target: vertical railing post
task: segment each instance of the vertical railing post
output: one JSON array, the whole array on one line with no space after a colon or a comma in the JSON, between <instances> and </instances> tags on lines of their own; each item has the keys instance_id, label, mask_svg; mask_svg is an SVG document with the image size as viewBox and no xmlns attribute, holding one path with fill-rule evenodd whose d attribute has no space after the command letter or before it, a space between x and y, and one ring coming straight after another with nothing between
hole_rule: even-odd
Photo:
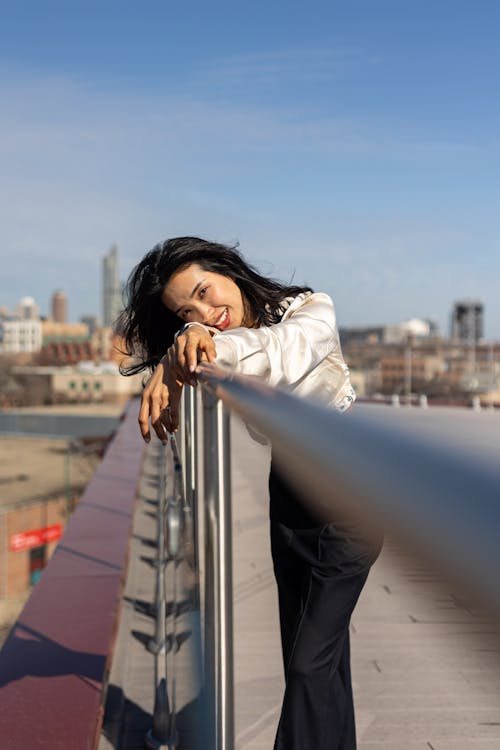
<instances>
[{"instance_id":1,"label":"vertical railing post","mask_svg":"<svg viewBox=\"0 0 500 750\"><path fill-rule=\"evenodd\" d=\"M167 688L167 679L165 653L166 649L166 583L165 579L166 557L165 534L166 510L166 485L167 481L166 470L166 454L164 446L160 446L158 468L157 547L155 602L155 637L148 642L148 648L155 656L154 676L155 686L155 696L153 718L153 725L146 735L145 744L151 750L168 750L169 736L170 711Z\"/></svg>"},{"instance_id":2,"label":"vertical railing post","mask_svg":"<svg viewBox=\"0 0 500 750\"><path fill-rule=\"evenodd\" d=\"M220 401L207 389L203 389L204 441L205 544L206 575L205 579L205 684L210 725L210 734L207 746L210 750L234 750L234 688L233 663L232 580L230 454L229 416Z\"/></svg>"},{"instance_id":3,"label":"vertical railing post","mask_svg":"<svg viewBox=\"0 0 500 750\"><path fill-rule=\"evenodd\" d=\"M196 475L197 459L197 415L196 402L197 394L196 389L190 387L186 387L184 401L184 431L185 481L186 499L189 506L194 507L197 479Z\"/></svg>"},{"instance_id":4,"label":"vertical railing post","mask_svg":"<svg viewBox=\"0 0 500 750\"><path fill-rule=\"evenodd\" d=\"M187 479L186 474L186 418L188 406L188 402L192 388L189 386L183 386L182 393L179 404L179 419L178 430L176 434L176 442L178 453L178 458L182 468L183 478L183 484L185 488Z\"/></svg>"},{"instance_id":5,"label":"vertical railing post","mask_svg":"<svg viewBox=\"0 0 500 750\"><path fill-rule=\"evenodd\" d=\"M191 538L194 542L191 550L193 569L199 572L199 550L198 546L199 536L199 511L198 500L199 496L198 487L198 422L197 399L197 389L190 387L184 387L184 428L183 437L185 462L183 467L185 480L185 499L186 505L189 510L189 516L186 520L190 528ZM199 606L199 601L197 597L197 606Z\"/></svg>"}]
</instances>

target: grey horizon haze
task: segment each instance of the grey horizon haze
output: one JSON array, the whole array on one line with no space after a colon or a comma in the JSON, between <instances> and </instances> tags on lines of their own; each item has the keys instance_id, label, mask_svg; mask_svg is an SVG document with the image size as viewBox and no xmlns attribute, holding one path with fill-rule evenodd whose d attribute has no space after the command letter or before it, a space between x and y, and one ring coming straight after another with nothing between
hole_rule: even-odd
<instances>
[{"instance_id":1,"label":"grey horizon haze","mask_svg":"<svg viewBox=\"0 0 500 750\"><path fill-rule=\"evenodd\" d=\"M14 308L21 296L32 296L46 315L53 290L62 288L68 296L70 319L101 311L101 259L114 242L119 247L121 280L156 241L188 233L228 243L238 242L246 258L266 274L312 286L333 296L340 326L394 323L413 317L434 318L446 333L453 301L471 296L485 303L485 337L500 339L499 165L500 159L498 86L500 7L491 0L404 4L395 0L307 3L294 0L238 6L225 1L209 6L199 1L184 7L154 0L144 6L113 0L105 4L48 0L42 8L32 0L4 9L0 40L0 249L2 265L0 304Z\"/></svg>"}]
</instances>

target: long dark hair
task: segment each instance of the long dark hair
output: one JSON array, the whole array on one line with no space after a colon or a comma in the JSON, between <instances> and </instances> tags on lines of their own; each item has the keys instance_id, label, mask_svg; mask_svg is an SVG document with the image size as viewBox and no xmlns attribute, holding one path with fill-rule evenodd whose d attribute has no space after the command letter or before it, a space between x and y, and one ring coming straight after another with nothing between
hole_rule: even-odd
<instances>
[{"instance_id":1,"label":"long dark hair","mask_svg":"<svg viewBox=\"0 0 500 750\"><path fill-rule=\"evenodd\" d=\"M130 365L122 366L122 373L130 375L156 366L174 340L174 335L184 324L183 320L165 307L161 299L162 292L172 275L177 271L191 264L198 264L203 270L217 273L230 278L236 283L242 294L245 307L248 308L255 327L272 325L280 321L285 309L284 298L313 290L308 287L289 286L263 276L244 260L237 248L207 241L196 237L180 237L161 242L148 252L130 274L125 291L125 307L117 323L117 331L122 335L127 348L126 354L140 360Z\"/></svg>"}]
</instances>

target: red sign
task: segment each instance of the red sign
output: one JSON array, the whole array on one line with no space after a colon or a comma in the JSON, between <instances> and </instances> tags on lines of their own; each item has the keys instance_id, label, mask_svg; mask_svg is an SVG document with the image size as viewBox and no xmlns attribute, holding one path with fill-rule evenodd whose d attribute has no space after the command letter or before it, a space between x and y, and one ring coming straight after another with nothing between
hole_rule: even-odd
<instances>
[{"instance_id":1,"label":"red sign","mask_svg":"<svg viewBox=\"0 0 500 750\"><path fill-rule=\"evenodd\" d=\"M61 538L63 531L62 525L57 524L50 526L25 532L14 534L10 537L10 549L13 551L21 551L53 542Z\"/></svg>"}]
</instances>

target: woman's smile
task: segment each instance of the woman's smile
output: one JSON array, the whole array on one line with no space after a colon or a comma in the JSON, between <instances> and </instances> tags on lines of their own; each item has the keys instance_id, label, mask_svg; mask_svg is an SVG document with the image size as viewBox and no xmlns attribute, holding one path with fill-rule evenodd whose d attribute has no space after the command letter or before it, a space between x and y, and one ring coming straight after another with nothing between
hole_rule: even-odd
<instances>
[{"instance_id":1,"label":"woman's smile","mask_svg":"<svg viewBox=\"0 0 500 750\"><path fill-rule=\"evenodd\" d=\"M225 307L222 313L211 325L222 330L228 328L230 324L230 319L229 312L227 307Z\"/></svg>"}]
</instances>

